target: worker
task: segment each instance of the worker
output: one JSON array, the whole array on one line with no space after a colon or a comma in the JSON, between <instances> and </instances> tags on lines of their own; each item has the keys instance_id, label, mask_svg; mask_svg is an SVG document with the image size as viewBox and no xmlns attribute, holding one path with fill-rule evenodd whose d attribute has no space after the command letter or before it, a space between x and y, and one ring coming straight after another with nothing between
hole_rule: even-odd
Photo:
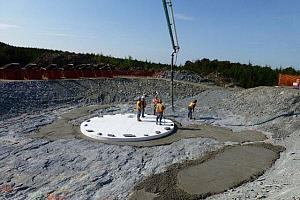
<instances>
[{"instance_id":1,"label":"worker","mask_svg":"<svg viewBox=\"0 0 300 200\"><path fill-rule=\"evenodd\" d=\"M158 124L158 119L159 121L159 125L163 125L161 123L163 117L163 113L165 108L163 104L162 105L162 100L160 99L158 99L158 101L155 107L155 113L157 117L156 118L156 124Z\"/></svg>"},{"instance_id":2,"label":"worker","mask_svg":"<svg viewBox=\"0 0 300 200\"><path fill-rule=\"evenodd\" d=\"M146 104L145 95L143 95L141 99L141 117L143 118L145 117L144 113L145 115L145 110Z\"/></svg>"},{"instance_id":3,"label":"worker","mask_svg":"<svg viewBox=\"0 0 300 200\"><path fill-rule=\"evenodd\" d=\"M191 119L192 119L192 114L194 111L197 101L198 100L194 100L191 102L190 103L188 106L188 118Z\"/></svg>"},{"instance_id":4,"label":"worker","mask_svg":"<svg viewBox=\"0 0 300 200\"><path fill-rule=\"evenodd\" d=\"M137 117L137 121L141 121L140 117L141 117L142 104L141 99L140 97L139 97L136 103Z\"/></svg>"},{"instance_id":5,"label":"worker","mask_svg":"<svg viewBox=\"0 0 300 200\"><path fill-rule=\"evenodd\" d=\"M158 102L159 98L158 100L158 96L156 93L153 99L152 98L153 108L154 108L153 110L154 116L156 111L156 106Z\"/></svg>"}]
</instances>

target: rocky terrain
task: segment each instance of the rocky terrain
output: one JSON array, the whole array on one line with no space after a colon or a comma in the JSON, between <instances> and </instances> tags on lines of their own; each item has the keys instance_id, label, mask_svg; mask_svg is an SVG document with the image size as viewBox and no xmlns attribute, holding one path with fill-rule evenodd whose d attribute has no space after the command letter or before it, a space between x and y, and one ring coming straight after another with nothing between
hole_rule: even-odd
<instances>
[{"instance_id":1,"label":"rocky terrain","mask_svg":"<svg viewBox=\"0 0 300 200\"><path fill-rule=\"evenodd\" d=\"M146 94L152 96L154 92L159 92L160 96L165 97L164 99L167 100L169 96L169 87L170 85L168 81L159 79L146 79L142 80L138 79L116 78L112 81L109 79L96 79L74 80L29 81L6 81L0 82L0 105L0 119L11 117L26 113L32 113L40 111L44 109L63 106L64 105L77 105L121 103L132 101L132 102L139 96ZM190 84L189 86L179 82L174 85L176 98L183 98L187 96L192 96L204 90L202 88L196 87Z\"/></svg>"},{"instance_id":2,"label":"rocky terrain","mask_svg":"<svg viewBox=\"0 0 300 200\"><path fill-rule=\"evenodd\" d=\"M263 175L252 181L221 193L208 197L208 199L288 199L292 200L300 198L300 175L298 170L300 155L300 92L289 88L263 87L248 89L226 89L214 86L180 81L175 83L175 114L171 110L169 104L169 81L162 79L140 79L119 78L115 79L105 79L42 81L0 82L1 121L0 126L0 198L7 199L128 199L135 186L149 176L159 173L163 173L174 164L190 160L200 159L208 153L234 144L247 145L247 140L235 141L231 137L220 139L216 136L205 136L177 139L169 143L151 146L138 147L131 145L106 144L90 140L74 133L78 130L78 125L84 120L94 115L133 112L134 99L143 94L151 96L157 90L167 105L166 115L175 120L183 126L208 124L232 129L235 134L242 134L237 131L256 130L263 132L268 138L257 141L282 146L286 148L279 158ZM195 120L188 120L186 116L186 106L191 99L198 99L198 104L194 114ZM51 138L40 134L44 127L53 132ZM61 127L70 127L70 131L62 134ZM57 129L51 125L58 125L57 121L63 119ZM222 135L222 131L215 130L215 135ZM149 193L149 199L156 197ZM149 106L146 111L152 112Z\"/></svg>"},{"instance_id":3,"label":"rocky terrain","mask_svg":"<svg viewBox=\"0 0 300 200\"><path fill-rule=\"evenodd\" d=\"M212 82L207 79L201 76L191 72L187 71L174 71L174 72L173 76L174 80L182 81L186 81L194 83L207 83ZM170 79L171 77L171 71L165 71L160 74L159 78L163 78Z\"/></svg>"}]
</instances>

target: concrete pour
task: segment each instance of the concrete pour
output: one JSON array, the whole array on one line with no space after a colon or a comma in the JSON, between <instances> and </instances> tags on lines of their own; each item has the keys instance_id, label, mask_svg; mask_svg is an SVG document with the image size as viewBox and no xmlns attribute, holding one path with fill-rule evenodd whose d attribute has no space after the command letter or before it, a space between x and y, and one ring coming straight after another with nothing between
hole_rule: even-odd
<instances>
[{"instance_id":1,"label":"concrete pour","mask_svg":"<svg viewBox=\"0 0 300 200\"><path fill-rule=\"evenodd\" d=\"M205 196L223 191L246 181L262 173L265 169L271 165L278 155L278 151L270 150L264 146L254 147L256 146L236 146L233 148L226 148L225 150L218 152L221 154L210 154L209 158L212 160L203 163L218 162L213 164L219 167L208 167L204 168L208 170L212 169L211 174L207 172L207 177L214 178L215 170L226 173L226 170L231 171L237 171L235 167L240 166L238 176L235 177L227 176L228 180L226 181L217 182L218 187L217 189L210 185L206 184L207 180L202 178L204 172L198 171L198 167L202 166L199 162L185 165L182 170L176 171L172 171L172 174L167 176L181 181L178 186L182 190L178 190L176 194L179 197L183 195L186 199L191 198ZM167 137L164 137L156 140L135 142L127 142L103 141L103 142L112 144L136 146L140 147L175 144L179 141L186 138L197 138L201 137L206 138L211 138L223 142L231 142L240 143L262 141L267 139L267 137L261 133L251 130L247 130L239 132L232 132L232 130L226 128L208 125L195 125L183 126L177 124L175 133ZM86 119L86 116L95 115L85 111L93 110L98 107L81 107L73 110L63 115L55 122L47 126L52 126L58 123L65 122L61 124L60 128L54 131L58 133L51 133L56 136L51 139L68 138L81 134L79 133L71 132L65 129L70 121L74 121L74 119ZM147 198L150 199L155 198L169 199L173 193L169 193L164 191L162 195L156 194L151 190L146 187L144 188L135 190L130 198L135 199ZM149 183L149 178L147 178L142 182L150 187L154 185L153 181L158 183L162 180L152 179ZM41 136L48 135L44 131L49 129L46 126L41 128L37 134ZM251 162L249 166L247 162L243 165L238 163L240 158L247 158ZM199 193L193 194L198 190L197 185L202 186L207 185L206 191L199 190ZM232 162L232 166L220 164L226 160L228 162ZM190 177L200 181L196 183L188 179ZM153 188L165 188L169 183L164 186L159 185ZM193 191L184 188L189 188L189 185L194 185ZM168 171L161 174L161 177L165 177ZM106 109L110 107L104 105L101 109ZM129 118L134 119L134 123L137 125L136 118ZM252 165L252 170L248 170L248 167ZM172 187L177 187L177 185L173 183ZM222 158L225 154L225 159L217 159ZM169 180L170 184L175 181ZM119 111L116 107L115 112ZM172 165L169 169L173 169ZM219 181L223 179L215 179ZM257 156L258 154L262 156Z\"/></svg>"},{"instance_id":2,"label":"concrete pour","mask_svg":"<svg viewBox=\"0 0 300 200\"><path fill-rule=\"evenodd\" d=\"M255 174L258 174L265 169L265 166L270 166L277 157L277 152L262 147L254 146L235 146L230 148L225 151L218 154L212 159L199 165L189 167L180 171L177 176L178 180L178 186L185 191L191 194L198 194L219 193L241 183L243 180L247 180Z\"/></svg>"},{"instance_id":3,"label":"concrete pour","mask_svg":"<svg viewBox=\"0 0 300 200\"><path fill-rule=\"evenodd\" d=\"M254 179L260 175L263 174L267 166L271 166L275 160L279 158L279 152L283 151L284 148L267 144L251 145L237 145L230 147L226 147L197 160L186 161L185 163L171 165L165 172L150 176L135 187L135 191L131 194L130 199L142 199L143 196L154 197L151 199L161 199L165 200L170 199L200 199L205 198L213 194L219 193L242 184L243 183Z\"/></svg>"},{"instance_id":4,"label":"concrete pour","mask_svg":"<svg viewBox=\"0 0 300 200\"><path fill-rule=\"evenodd\" d=\"M156 90L162 90L162 96L167 96L168 88L162 88L167 84L148 81L107 80L103 81L85 80L83 81L58 81L57 85L63 89L58 91L53 83L43 82L38 83L32 82L29 90L26 82L19 83L22 87L12 89L9 85L1 97L4 111L9 110L9 114L3 115L0 125L0 199L45 199L46 194L50 193L70 199L126 199L134 186L151 175L156 175L162 172L171 165L177 163L190 163L196 158L194 165L184 165L185 169L200 164L199 160L210 151L214 151L222 147L246 141L258 141L266 139L246 139L253 135L253 131L240 135L236 130L251 129L255 130L268 131L268 142L285 146L287 150L264 175L253 181L231 189L221 194L211 196L207 199L259 199L263 198L292 200L300 198L299 185L299 125L300 120L299 115L273 118L287 112L299 112L300 106L299 92L283 88L260 87L247 90L235 91L209 88L204 93L202 87L194 86L175 85L178 97L183 98L175 101L175 107L178 112L175 119L183 125L182 130L179 126L176 134L156 140L136 143L137 148L129 142L122 142L126 146L104 144L93 140L89 140L80 133L79 125L83 121L100 114L125 113L132 112L127 106L135 104L129 100L138 95L135 91L142 91L149 94ZM74 99L91 104L95 98L104 103L112 103L116 106L109 106L93 112L89 107L73 110L68 103L65 110L57 110L50 102L61 105L69 102L68 98L69 94L77 94L77 87L83 91L89 89L89 93L84 92ZM186 105L192 99L200 100L194 114L197 120L186 120ZM193 127L186 125L205 123L218 125L234 129L234 132L223 129L231 137L226 137L219 127L206 125L209 129ZM44 104L52 108L33 115L25 114L21 116L14 109L24 108L24 111L42 109ZM164 191L171 184L170 179L157 179L151 187L156 187L160 180L160 190ZM53 101L53 91L57 92L58 98L66 88L69 92L61 99ZM117 104L120 100L127 101L126 109ZM205 139L196 137L223 138L218 142L212 139ZM149 191L146 197L153 198L164 193L152 195ZM172 199L180 198L184 191L174 195ZM167 104L166 114L170 114L170 110ZM46 84L51 89L43 89ZM18 116L10 119L5 116ZM150 88L145 92L142 88ZM31 93L22 95L24 91ZM151 106L147 112L151 113ZM169 175L176 178L173 173Z\"/></svg>"},{"instance_id":5,"label":"concrete pour","mask_svg":"<svg viewBox=\"0 0 300 200\"><path fill-rule=\"evenodd\" d=\"M81 139L86 139L91 140L95 142L101 142L109 144L122 145L126 145L140 147L147 147L165 145L171 144L175 142L179 141L183 139L194 138L209 138L214 139L220 142L224 142L243 143L248 142L263 141L268 138L262 133L257 131L251 130L246 130L234 132L230 129L222 127L209 125L210 124L199 124L187 125L183 126L179 123L175 123L174 132L167 137L163 137L153 140L129 142L131 141L121 141L95 140L92 138L88 137L81 133L79 126L80 123L89 119L88 116L98 116L97 110L100 111L110 112L112 109L115 112L122 112L119 108L115 107L114 108L109 105L95 105L91 106L86 106L73 109L59 116L60 117L50 124L40 127L37 133L32 134L30 137L47 139L52 140L76 138ZM135 120L134 122L136 125L137 123Z\"/></svg>"}]
</instances>

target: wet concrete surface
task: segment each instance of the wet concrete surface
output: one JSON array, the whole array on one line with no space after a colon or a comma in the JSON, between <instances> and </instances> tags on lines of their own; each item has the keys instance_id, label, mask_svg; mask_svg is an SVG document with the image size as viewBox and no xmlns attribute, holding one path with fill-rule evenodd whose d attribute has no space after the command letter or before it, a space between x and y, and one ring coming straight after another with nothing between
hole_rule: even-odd
<instances>
[{"instance_id":1,"label":"wet concrete surface","mask_svg":"<svg viewBox=\"0 0 300 200\"><path fill-rule=\"evenodd\" d=\"M174 133L168 136L154 140L145 141L137 142L132 142L112 143L114 144L127 145L139 147L147 147L171 144L178 141L182 139L193 138L210 138L215 139L220 142L227 142L227 141L240 143L249 142L262 141L266 139L266 136L259 132L250 130L237 132L233 132L232 130L225 128L209 125L200 125L182 126L177 123L176 128Z\"/></svg>"},{"instance_id":2,"label":"wet concrete surface","mask_svg":"<svg viewBox=\"0 0 300 200\"><path fill-rule=\"evenodd\" d=\"M100 109L104 109L110 107L109 105L94 105L90 106L85 106L74 109L62 115L52 123L48 125L41 127L37 132L32 134L32 137L37 138L43 138L51 140L63 139L72 138L84 138L88 139L80 132L80 127L74 123L72 123L72 120L74 120L78 118L85 117L86 119L90 117L93 112Z\"/></svg>"},{"instance_id":3,"label":"wet concrete surface","mask_svg":"<svg viewBox=\"0 0 300 200\"><path fill-rule=\"evenodd\" d=\"M142 200L140 199L147 200L152 200L158 197L159 196L153 193L147 192L143 189L141 190L136 191L131 195L130 199L133 200Z\"/></svg>"},{"instance_id":4,"label":"wet concrete surface","mask_svg":"<svg viewBox=\"0 0 300 200\"><path fill-rule=\"evenodd\" d=\"M211 153L203 158L196 160L192 160L179 164L175 164L171 166L163 173L153 175L147 178L135 187L135 191L131 194L130 199L138 199L145 195L150 196L149 192L153 194L152 199L201 199L217 193L220 193L229 189L240 185L244 183L255 179L259 176L263 174L265 170L269 168L279 157L279 153L285 149L281 147L263 143L261 144L235 145L226 147L218 151Z\"/></svg>"},{"instance_id":5,"label":"wet concrete surface","mask_svg":"<svg viewBox=\"0 0 300 200\"><path fill-rule=\"evenodd\" d=\"M114 142L100 141L89 138L83 135L80 131L79 124L73 123L71 122L79 118L83 121L91 117L91 113L95 111L100 109L104 109L109 107L109 105L101 105L97 106L91 106L78 108L64 114L58 119L53 123L46 126L40 128L33 136L53 140L69 138L74 138L85 139L97 142L101 142L109 144L124 145L134 146L139 147L147 147L171 144L178 141L182 139L193 138L210 138L218 140L220 142L225 142L227 141L240 143L249 142L262 141L268 138L265 135L259 132L250 130L242 131L238 132L234 132L230 129L216 126L208 125L198 125L182 126L178 123L175 122L176 124L175 132L168 136L154 140L135 142Z\"/></svg>"},{"instance_id":6,"label":"wet concrete surface","mask_svg":"<svg viewBox=\"0 0 300 200\"><path fill-rule=\"evenodd\" d=\"M225 151L218 154L213 158L205 162L200 165L192 166L180 171L177 176L178 180L178 187L191 194L199 194L218 193L237 185L244 180L249 180L253 175L260 174L264 170L266 166L270 166L276 158L277 152L267 149L262 146L261 147L255 146L236 146L226 149Z\"/></svg>"},{"instance_id":7,"label":"wet concrete surface","mask_svg":"<svg viewBox=\"0 0 300 200\"><path fill-rule=\"evenodd\" d=\"M80 133L78 123L94 114L97 106L76 109L61 116L56 114L49 118L42 116L39 120L37 115L32 118L22 117L17 121L11 120L0 125L1 145L1 170L6 173L1 173L1 183L12 183L11 187L16 187L16 193L10 193L6 195L16 195L7 199L25 199L28 193L41 192L45 194L57 190L65 190L59 194L69 198L96 199L118 199L127 199L127 192L132 192L131 188L136 184L135 190L131 198L142 199L199 199L211 194L200 194L197 188L193 192L185 188L183 178L187 179L187 184L192 182L183 175L179 186L179 174L194 173L202 163L209 163L219 154L222 159L222 152L229 150L230 146L216 152L207 154L208 150L200 151L204 147L217 144L210 140L201 142L200 136L214 138L226 145L230 145L233 140L244 146L249 146L245 141L262 143L256 145L264 152L268 150L278 152L272 145L262 144L266 137L260 133L252 131L240 132L232 132L228 129L207 125L182 127L178 124L178 130L174 134L160 140L134 144L143 148L125 146L102 144L98 141L89 141ZM299 111L299 91L284 88L262 87L230 92L222 89L216 91L202 88L196 90L188 85L187 90L178 87L175 91L183 91L186 98L176 104L180 108L181 116L186 112L186 104L193 99L199 99L199 103L196 108L195 115L205 123L211 123L210 117L217 120L219 125L235 128L231 124L244 124L243 128L250 124L256 124L273 118L279 114ZM282 153L274 165L255 181L250 181L259 176L254 174L251 178L239 183L240 187L233 187L225 192L208 197L211 199L282 199L293 200L299 198L299 171L298 167L299 155L299 114L289 117L277 118L272 121L252 128L273 134L275 141L270 138L269 142L287 147L287 151ZM161 96L167 96L169 91L168 87L163 88L166 84L159 84L149 81L138 84L134 82L128 86L129 81L121 80L117 83L108 81L104 85L102 81L89 80L84 82L80 81L74 85L78 85L82 95L77 95L79 89L69 91L76 95L75 100L86 100L87 105L99 99L103 103L130 101L139 94L133 91L139 91L147 85L146 93L150 94L159 88ZM69 101L70 95L62 95L67 86L57 87L52 84L41 91L39 87L30 90L27 84L14 90L9 89L2 101L10 105L2 106L6 111L11 110L12 116L37 108L43 109L43 105L50 106L64 104ZM26 137L39 126L39 131L32 133L30 137L37 137L36 141ZM163 166L171 166L163 173L158 169ZM203 90L207 90L196 96L191 95ZM149 178L150 174L156 174L158 178ZM140 173L144 171L150 172L143 177ZM186 157L190 152L194 152L193 156ZM180 157L180 161L173 159L172 154L176 158ZM90 180L96 180L95 185L91 184ZM51 123L57 115L57 121ZM38 125L27 126L37 122ZM31 93L23 94L24 90ZM109 94L114 90L116 94ZM195 138L185 140L181 138ZM118 170L119 164L123 168ZM170 163L179 163L174 166ZM48 122L53 124L45 126ZM165 145L148 148L157 145ZM41 172L40 176L35 174ZM7 101L11 97L12 101ZM190 159L203 158L196 160ZM185 149L181 150L183 145ZM211 148L215 150L220 148Z\"/></svg>"},{"instance_id":8,"label":"wet concrete surface","mask_svg":"<svg viewBox=\"0 0 300 200\"><path fill-rule=\"evenodd\" d=\"M232 142L239 145L228 146L216 152L212 152L200 159L196 160L189 160L171 165L165 172L159 174L155 174L145 179L136 186L132 194L129 199L195 199L204 198L213 194L220 193L254 179L265 172L264 171L270 167L279 156L279 152L283 150L282 148L261 142L267 139L265 135L259 132L250 130L234 132L230 129L211 125L196 125L182 126L178 122L174 133L166 137L155 140L136 142L105 142L105 143L124 146L133 146L142 148L155 146L168 145L183 139L192 138L212 138L222 143L227 142ZM79 127L79 122L90 118L96 110L109 108L109 105L101 106L91 106L78 108L62 115L53 123L43 127L38 130L34 137L43 138L54 140L65 138L74 138L92 141L96 143L103 143L103 141L99 141L88 138L81 133ZM254 144L240 145L249 141Z\"/></svg>"}]
</instances>

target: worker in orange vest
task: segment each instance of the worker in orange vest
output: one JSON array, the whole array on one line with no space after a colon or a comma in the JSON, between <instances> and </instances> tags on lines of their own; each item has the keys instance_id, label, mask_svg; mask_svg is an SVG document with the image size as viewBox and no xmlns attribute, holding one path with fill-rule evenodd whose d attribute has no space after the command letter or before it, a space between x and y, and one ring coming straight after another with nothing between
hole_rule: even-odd
<instances>
[{"instance_id":1,"label":"worker in orange vest","mask_svg":"<svg viewBox=\"0 0 300 200\"><path fill-rule=\"evenodd\" d=\"M152 100L154 110L154 114L155 116L156 108L156 104L157 106L158 100L159 100L157 95L156 94Z\"/></svg>"},{"instance_id":2,"label":"worker in orange vest","mask_svg":"<svg viewBox=\"0 0 300 200\"><path fill-rule=\"evenodd\" d=\"M137 121L141 121L140 117L141 117L142 106L142 102L140 97L139 97L136 103L137 117Z\"/></svg>"},{"instance_id":3,"label":"worker in orange vest","mask_svg":"<svg viewBox=\"0 0 300 200\"><path fill-rule=\"evenodd\" d=\"M195 100L191 102L190 103L188 106L188 118L191 119L192 119L192 114L194 111L197 101L198 100Z\"/></svg>"},{"instance_id":4,"label":"worker in orange vest","mask_svg":"<svg viewBox=\"0 0 300 200\"><path fill-rule=\"evenodd\" d=\"M155 107L155 113L157 117L156 118L156 124L158 124L158 119L159 121L159 125L163 125L161 123L163 115L163 113L165 109L164 104L163 106L162 101L163 100L159 99Z\"/></svg>"}]
</instances>

